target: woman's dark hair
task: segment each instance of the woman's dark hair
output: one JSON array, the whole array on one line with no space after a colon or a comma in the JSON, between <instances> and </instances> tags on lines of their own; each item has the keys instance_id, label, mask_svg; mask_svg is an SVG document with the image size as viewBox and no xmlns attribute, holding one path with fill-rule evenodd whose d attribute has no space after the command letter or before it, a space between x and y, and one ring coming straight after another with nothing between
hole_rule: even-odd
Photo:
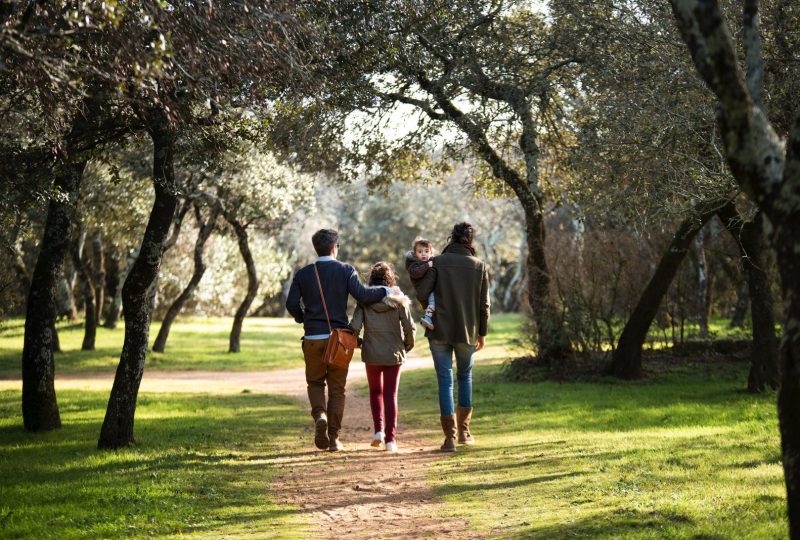
<instances>
[{"instance_id":1,"label":"woman's dark hair","mask_svg":"<svg viewBox=\"0 0 800 540\"><path fill-rule=\"evenodd\" d=\"M449 237L448 238L448 244L445 250L450 246L456 244L463 245L469 249L473 256L477 253L474 246L474 237L475 235L473 226L466 222L461 222L456 224L455 224Z\"/></svg>"},{"instance_id":2,"label":"woman's dark hair","mask_svg":"<svg viewBox=\"0 0 800 540\"><path fill-rule=\"evenodd\" d=\"M396 285L397 279L394 269L390 263L381 261L374 264L371 270L368 282L370 286L386 286L391 287Z\"/></svg>"}]
</instances>

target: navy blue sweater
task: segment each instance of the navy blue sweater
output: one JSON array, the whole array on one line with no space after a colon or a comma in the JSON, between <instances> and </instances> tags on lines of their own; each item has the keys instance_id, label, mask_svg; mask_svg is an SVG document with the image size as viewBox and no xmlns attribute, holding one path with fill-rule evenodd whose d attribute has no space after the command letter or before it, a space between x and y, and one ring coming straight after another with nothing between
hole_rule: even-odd
<instances>
[{"instance_id":1,"label":"navy blue sweater","mask_svg":"<svg viewBox=\"0 0 800 540\"><path fill-rule=\"evenodd\" d=\"M387 293L383 287L366 287L361 283L353 266L336 260L316 262L318 268L332 328L347 328L349 323L347 312L348 295L352 295L358 303L372 304L381 300ZM294 318L296 322L304 324L305 335L329 334L329 329L322 303L313 264L301 268L294 276L286 301L286 309Z\"/></svg>"}]
</instances>

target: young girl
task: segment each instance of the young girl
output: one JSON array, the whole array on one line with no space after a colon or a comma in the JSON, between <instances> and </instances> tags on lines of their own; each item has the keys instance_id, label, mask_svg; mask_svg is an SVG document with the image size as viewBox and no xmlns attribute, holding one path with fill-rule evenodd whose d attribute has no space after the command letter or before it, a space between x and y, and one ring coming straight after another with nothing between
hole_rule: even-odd
<instances>
[{"instance_id":1,"label":"young girl","mask_svg":"<svg viewBox=\"0 0 800 540\"><path fill-rule=\"evenodd\" d=\"M358 336L364 327L361 357L365 364L370 392L370 403L374 424L374 435L371 445L378 448L383 441L388 452L397 452L397 444L395 438L397 423L397 394L399 383L401 364L405 361L406 353L413 348L415 340L415 327L409 311L410 300L406 295L392 295L384 297L382 302L366 306L361 304L357 305L350 326ZM372 268L368 283L373 286L381 285L391 287L396 285L396 275L390 264L385 262L378 262Z\"/></svg>"}]
</instances>

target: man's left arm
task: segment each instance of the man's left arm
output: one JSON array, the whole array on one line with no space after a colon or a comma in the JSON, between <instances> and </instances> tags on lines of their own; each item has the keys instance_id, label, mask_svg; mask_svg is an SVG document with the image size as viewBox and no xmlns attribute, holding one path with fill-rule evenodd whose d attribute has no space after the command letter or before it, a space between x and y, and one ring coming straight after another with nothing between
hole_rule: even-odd
<instances>
[{"instance_id":1,"label":"man's left arm","mask_svg":"<svg viewBox=\"0 0 800 540\"><path fill-rule=\"evenodd\" d=\"M292 316L297 323L304 323L304 311L301 302L301 293L299 283L295 273L287 298L285 306L287 310Z\"/></svg>"},{"instance_id":2,"label":"man's left arm","mask_svg":"<svg viewBox=\"0 0 800 540\"><path fill-rule=\"evenodd\" d=\"M357 302L367 305L376 303L380 301L389 294L389 288L381 286L364 286L359 279L356 270L352 267L352 272L348 279L348 293L355 298Z\"/></svg>"}]
</instances>

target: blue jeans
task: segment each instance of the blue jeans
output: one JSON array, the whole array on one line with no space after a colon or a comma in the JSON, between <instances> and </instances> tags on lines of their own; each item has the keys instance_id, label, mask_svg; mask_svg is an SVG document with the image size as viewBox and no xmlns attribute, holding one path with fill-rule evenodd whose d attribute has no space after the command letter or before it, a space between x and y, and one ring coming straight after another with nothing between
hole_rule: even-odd
<instances>
[{"instance_id":1,"label":"blue jeans","mask_svg":"<svg viewBox=\"0 0 800 540\"><path fill-rule=\"evenodd\" d=\"M453 353L455 353L457 371L458 391L458 406L472 407L472 377L473 357L476 346L463 343L452 344L445 342L429 339L429 343L437 376L440 412L442 416L447 416L455 413L455 407L453 395Z\"/></svg>"}]
</instances>

